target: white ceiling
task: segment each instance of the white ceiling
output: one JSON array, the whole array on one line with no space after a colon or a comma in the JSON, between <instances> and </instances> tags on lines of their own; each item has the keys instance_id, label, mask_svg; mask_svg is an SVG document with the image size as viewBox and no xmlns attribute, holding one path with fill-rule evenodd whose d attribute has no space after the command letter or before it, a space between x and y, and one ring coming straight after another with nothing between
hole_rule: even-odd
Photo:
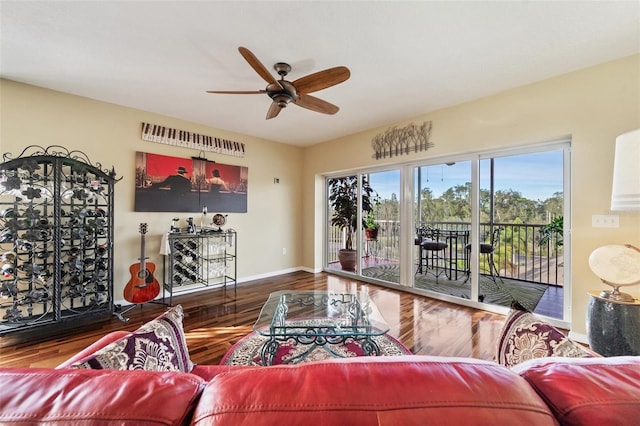
<instances>
[{"instance_id":1,"label":"white ceiling","mask_svg":"<svg viewBox=\"0 0 640 426\"><path fill-rule=\"evenodd\" d=\"M294 1L1 1L0 75L4 78L126 106L293 145L306 146L419 115L512 88L640 52L640 1ZM237 52L240 45L249 48L270 71L275 62L288 62L293 68L287 79L291 81L310 73L343 64L351 70L351 78L342 84L312 94L341 107L337 115L325 115L291 105L273 120L264 120L271 101L265 94L247 95L206 94L206 90L263 90L267 85Z\"/></svg>"}]
</instances>

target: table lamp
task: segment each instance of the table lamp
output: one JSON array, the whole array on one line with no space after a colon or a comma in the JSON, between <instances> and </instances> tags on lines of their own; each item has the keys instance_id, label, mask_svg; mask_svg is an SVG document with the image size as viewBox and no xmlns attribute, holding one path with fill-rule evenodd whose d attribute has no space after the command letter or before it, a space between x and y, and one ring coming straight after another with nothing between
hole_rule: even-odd
<instances>
[{"instance_id":1,"label":"table lamp","mask_svg":"<svg viewBox=\"0 0 640 426\"><path fill-rule=\"evenodd\" d=\"M589 258L589 265L594 274L600 278L602 282L613 287L613 290L605 290L600 293L600 297L606 299L617 302L634 303L634 297L626 293L620 292L619 287L640 284L640 249L629 244L625 245L609 245L598 248L592 252Z\"/></svg>"},{"instance_id":2,"label":"table lamp","mask_svg":"<svg viewBox=\"0 0 640 426\"><path fill-rule=\"evenodd\" d=\"M618 291L621 286L640 284L640 249L630 244L624 245L607 245L594 250L589 257L589 265L593 272L600 278L602 282L613 287L613 290L606 290L601 293L600 297L619 302L635 302L631 295ZM611 211L631 211L640 210L640 128L621 135L616 138L611 204Z\"/></svg>"},{"instance_id":3,"label":"table lamp","mask_svg":"<svg viewBox=\"0 0 640 426\"><path fill-rule=\"evenodd\" d=\"M611 202L611 210L616 211L640 211L640 129L639 129L620 135L616 139Z\"/></svg>"}]
</instances>

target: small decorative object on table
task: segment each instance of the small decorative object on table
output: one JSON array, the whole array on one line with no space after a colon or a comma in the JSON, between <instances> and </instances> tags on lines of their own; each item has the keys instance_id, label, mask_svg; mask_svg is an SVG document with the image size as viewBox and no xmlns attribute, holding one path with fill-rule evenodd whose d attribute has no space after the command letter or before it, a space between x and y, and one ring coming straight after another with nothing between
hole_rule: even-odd
<instances>
[{"instance_id":1,"label":"small decorative object on table","mask_svg":"<svg viewBox=\"0 0 640 426\"><path fill-rule=\"evenodd\" d=\"M172 223L170 228L170 232L180 232L180 227L179 229L178 223L180 219L176 217L175 216L172 220Z\"/></svg>"},{"instance_id":2,"label":"small decorative object on table","mask_svg":"<svg viewBox=\"0 0 640 426\"><path fill-rule=\"evenodd\" d=\"M193 217L189 217L187 220L187 233L191 234L195 234L196 232L196 228L194 222Z\"/></svg>"},{"instance_id":3,"label":"small decorative object on table","mask_svg":"<svg viewBox=\"0 0 640 426\"><path fill-rule=\"evenodd\" d=\"M222 232L222 228L226 223L226 219L227 215L223 215L218 213L213 216L212 220L212 224L218 226L217 230L214 231L218 232Z\"/></svg>"},{"instance_id":4,"label":"small decorative object on table","mask_svg":"<svg viewBox=\"0 0 640 426\"><path fill-rule=\"evenodd\" d=\"M207 216L208 210L206 206L202 207L202 212L200 222L200 232L202 233L207 232Z\"/></svg>"}]
</instances>

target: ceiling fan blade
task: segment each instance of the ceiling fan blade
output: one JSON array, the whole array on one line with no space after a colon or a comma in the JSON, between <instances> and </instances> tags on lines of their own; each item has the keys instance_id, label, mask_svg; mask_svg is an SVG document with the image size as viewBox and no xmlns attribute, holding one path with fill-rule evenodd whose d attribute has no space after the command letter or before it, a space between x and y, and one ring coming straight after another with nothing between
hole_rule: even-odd
<instances>
[{"instance_id":1,"label":"ceiling fan blade","mask_svg":"<svg viewBox=\"0 0 640 426\"><path fill-rule=\"evenodd\" d=\"M298 92L303 94L310 93L324 89L345 81L350 78L350 73L349 69L343 66L339 66L314 73L300 78L292 82Z\"/></svg>"},{"instance_id":2,"label":"ceiling fan blade","mask_svg":"<svg viewBox=\"0 0 640 426\"><path fill-rule=\"evenodd\" d=\"M339 111L339 107L323 100L310 95L299 94L297 99L293 102L297 105L304 108L318 112L331 115L336 113Z\"/></svg>"},{"instance_id":3,"label":"ceiling fan blade","mask_svg":"<svg viewBox=\"0 0 640 426\"><path fill-rule=\"evenodd\" d=\"M277 102L272 102L269 109L267 113L266 119L268 120L276 117L280 112L283 108L276 103Z\"/></svg>"},{"instance_id":4,"label":"ceiling fan blade","mask_svg":"<svg viewBox=\"0 0 640 426\"><path fill-rule=\"evenodd\" d=\"M259 90L257 91L206 91L206 93L225 94L261 94L266 93L266 90Z\"/></svg>"},{"instance_id":5,"label":"ceiling fan blade","mask_svg":"<svg viewBox=\"0 0 640 426\"><path fill-rule=\"evenodd\" d=\"M271 84L275 84L280 87L282 87L278 81L267 69L257 58L250 50L244 47L239 47L238 49L240 53L249 64L266 82Z\"/></svg>"}]
</instances>

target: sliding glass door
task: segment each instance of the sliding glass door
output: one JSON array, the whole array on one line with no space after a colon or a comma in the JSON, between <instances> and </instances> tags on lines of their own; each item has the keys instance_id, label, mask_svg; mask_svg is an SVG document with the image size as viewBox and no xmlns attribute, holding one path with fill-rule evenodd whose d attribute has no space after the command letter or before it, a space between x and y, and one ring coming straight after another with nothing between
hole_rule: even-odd
<instances>
[{"instance_id":1,"label":"sliding glass door","mask_svg":"<svg viewBox=\"0 0 640 426\"><path fill-rule=\"evenodd\" d=\"M399 242L399 204L398 200L400 171L396 170L332 177L327 180L328 217L326 240L326 267L331 270L368 276L385 281L398 282Z\"/></svg>"},{"instance_id":2,"label":"sliding glass door","mask_svg":"<svg viewBox=\"0 0 640 426\"><path fill-rule=\"evenodd\" d=\"M472 205L471 200L471 161L451 162L414 167L415 221L414 256L415 270L413 287L459 298L471 299L469 246L471 234Z\"/></svg>"},{"instance_id":3,"label":"sliding glass door","mask_svg":"<svg viewBox=\"0 0 640 426\"><path fill-rule=\"evenodd\" d=\"M446 300L459 298L502 307L518 306L527 310L560 319L564 317L564 212L569 210L565 195L568 182L565 166L568 162L568 143L539 151L506 153L501 155L480 155L475 160L450 162L415 167L415 217L416 231L414 257L416 268L414 287L443 295ZM476 168L478 179L472 179ZM473 196L476 186L478 195Z\"/></svg>"},{"instance_id":4,"label":"sliding glass door","mask_svg":"<svg viewBox=\"0 0 640 426\"><path fill-rule=\"evenodd\" d=\"M569 277L565 266L570 258L569 222L569 141L548 145L501 152L476 154L451 159L404 165L399 169L369 171L327 178L327 197L328 201L325 267L329 270L347 272L375 282L398 284L426 292L444 300L505 308L515 305L542 315L563 319L569 314L564 296ZM340 266L341 251L349 247L352 257L351 267Z\"/></svg>"},{"instance_id":5,"label":"sliding glass door","mask_svg":"<svg viewBox=\"0 0 640 426\"><path fill-rule=\"evenodd\" d=\"M565 159L569 150L563 146L543 151L482 158L480 162L480 210L478 264L479 295L484 298L484 302L503 306L515 303L528 310L562 319L564 292L564 212L568 207L568 200L565 196Z\"/></svg>"},{"instance_id":6,"label":"sliding glass door","mask_svg":"<svg viewBox=\"0 0 640 426\"><path fill-rule=\"evenodd\" d=\"M365 175L372 189L371 204L372 208L367 214L361 236L363 244L363 251L361 259L361 272L363 276L379 279L386 282L399 283L400 235L399 211L400 173L399 169L390 171L374 172Z\"/></svg>"}]
</instances>

